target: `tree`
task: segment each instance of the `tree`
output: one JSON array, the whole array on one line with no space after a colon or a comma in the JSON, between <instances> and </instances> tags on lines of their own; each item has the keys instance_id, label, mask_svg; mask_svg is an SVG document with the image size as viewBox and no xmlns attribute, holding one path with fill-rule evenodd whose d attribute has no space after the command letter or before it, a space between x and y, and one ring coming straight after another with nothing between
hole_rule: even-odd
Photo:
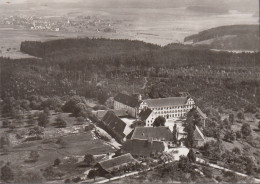
<instances>
[{"instance_id":1,"label":"tree","mask_svg":"<svg viewBox=\"0 0 260 184\"><path fill-rule=\"evenodd\" d=\"M187 157L188 158L190 162L195 163L196 161L196 155L194 151L192 150L194 149L190 149L188 154Z\"/></svg>"},{"instance_id":2,"label":"tree","mask_svg":"<svg viewBox=\"0 0 260 184\"><path fill-rule=\"evenodd\" d=\"M108 98L108 96L106 92L102 90L98 93L97 99L98 98L99 103L104 104Z\"/></svg>"},{"instance_id":3,"label":"tree","mask_svg":"<svg viewBox=\"0 0 260 184\"><path fill-rule=\"evenodd\" d=\"M172 134L173 132L173 140L175 144L177 144L178 136L177 130L177 126L178 125L174 124L173 130Z\"/></svg>"},{"instance_id":4,"label":"tree","mask_svg":"<svg viewBox=\"0 0 260 184\"><path fill-rule=\"evenodd\" d=\"M180 156L180 158L178 162L178 168L185 172L188 172L192 170L191 163L190 163L188 158L184 156Z\"/></svg>"},{"instance_id":5,"label":"tree","mask_svg":"<svg viewBox=\"0 0 260 184\"><path fill-rule=\"evenodd\" d=\"M58 158L57 157L54 161L54 166L59 166L61 162L62 161Z\"/></svg>"},{"instance_id":6,"label":"tree","mask_svg":"<svg viewBox=\"0 0 260 184\"><path fill-rule=\"evenodd\" d=\"M46 127L49 122L49 119L47 114L45 113L40 113L38 116L38 125L42 127Z\"/></svg>"},{"instance_id":7,"label":"tree","mask_svg":"<svg viewBox=\"0 0 260 184\"><path fill-rule=\"evenodd\" d=\"M76 104L73 111L73 115L77 117L82 116L82 114L86 112L87 110L87 108L85 104L83 103L80 103Z\"/></svg>"},{"instance_id":8,"label":"tree","mask_svg":"<svg viewBox=\"0 0 260 184\"><path fill-rule=\"evenodd\" d=\"M212 169L208 167L203 167L202 171L204 175L208 178L212 178L213 176Z\"/></svg>"},{"instance_id":9,"label":"tree","mask_svg":"<svg viewBox=\"0 0 260 184\"><path fill-rule=\"evenodd\" d=\"M10 142L8 136L2 136L0 139L0 148L3 148L5 146L9 146L10 144Z\"/></svg>"},{"instance_id":10,"label":"tree","mask_svg":"<svg viewBox=\"0 0 260 184\"><path fill-rule=\"evenodd\" d=\"M159 116L154 120L153 125L153 127L165 126L166 119L164 117L160 116Z\"/></svg>"},{"instance_id":11,"label":"tree","mask_svg":"<svg viewBox=\"0 0 260 184\"><path fill-rule=\"evenodd\" d=\"M241 150L237 147L234 147L232 150L233 153L241 155L239 154L241 154Z\"/></svg>"},{"instance_id":12,"label":"tree","mask_svg":"<svg viewBox=\"0 0 260 184\"><path fill-rule=\"evenodd\" d=\"M242 137L241 134L240 130L239 132L238 130L236 133L236 138L239 139Z\"/></svg>"},{"instance_id":13,"label":"tree","mask_svg":"<svg viewBox=\"0 0 260 184\"><path fill-rule=\"evenodd\" d=\"M38 161L38 160L40 156L38 152L39 151L33 150L30 152L29 159L30 161L34 162Z\"/></svg>"},{"instance_id":14,"label":"tree","mask_svg":"<svg viewBox=\"0 0 260 184\"><path fill-rule=\"evenodd\" d=\"M145 122L138 120L136 120L129 126L134 129L136 127L144 127L145 126Z\"/></svg>"},{"instance_id":15,"label":"tree","mask_svg":"<svg viewBox=\"0 0 260 184\"><path fill-rule=\"evenodd\" d=\"M113 176L109 173L104 176L109 179L109 182L110 180Z\"/></svg>"},{"instance_id":16,"label":"tree","mask_svg":"<svg viewBox=\"0 0 260 184\"><path fill-rule=\"evenodd\" d=\"M235 139L235 135L233 131L227 131L224 136L224 140L225 139L230 142L233 142Z\"/></svg>"},{"instance_id":17,"label":"tree","mask_svg":"<svg viewBox=\"0 0 260 184\"><path fill-rule=\"evenodd\" d=\"M50 115L50 111L48 107L45 107L43 111L48 117Z\"/></svg>"},{"instance_id":18,"label":"tree","mask_svg":"<svg viewBox=\"0 0 260 184\"><path fill-rule=\"evenodd\" d=\"M97 171L95 170L90 170L87 177L90 179L94 179L94 181L95 181L97 173Z\"/></svg>"},{"instance_id":19,"label":"tree","mask_svg":"<svg viewBox=\"0 0 260 184\"><path fill-rule=\"evenodd\" d=\"M5 128L9 128L9 127L11 123L9 120L4 120L2 124L2 127Z\"/></svg>"},{"instance_id":20,"label":"tree","mask_svg":"<svg viewBox=\"0 0 260 184\"><path fill-rule=\"evenodd\" d=\"M4 182L8 182L13 181L14 177L14 174L11 168L10 169L10 164L9 161L6 165L1 168L1 180L6 181Z\"/></svg>"},{"instance_id":21,"label":"tree","mask_svg":"<svg viewBox=\"0 0 260 184\"><path fill-rule=\"evenodd\" d=\"M246 118L244 118L244 114L241 110L239 113L238 111L237 118L241 120Z\"/></svg>"},{"instance_id":22,"label":"tree","mask_svg":"<svg viewBox=\"0 0 260 184\"><path fill-rule=\"evenodd\" d=\"M56 119L55 127L58 128L65 128L67 126L67 122L60 116L59 115Z\"/></svg>"},{"instance_id":23,"label":"tree","mask_svg":"<svg viewBox=\"0 0 260 184\"><path fill-rule=\"evenodd\" d=\"M44 135L44 128L39 126L34 126L34 127L29 129L29 133L27 134L32 135L40 136Z\"/></svg>"},{"instance_id":24,"label":"tree","mask_svg":"<svg viewBox=\"0 0 260 184\"><path fill-rule=\"evenodd\" d=\"M234 122L234 114L232 112L230 115L229 113L229 118L228 119L231 124L235 123Z\"/></svg>"},{"instance_id":25,"label":"tree","mask_svg":"<svg viewBox=\"0 0 260 184\"><path fill-rule=\"evenodd\" d=\"M241 128L241 133L244 134L242 135L246 137L249 136L251 133L251 129L249 124L245 123L244 123Z\"/></svg>"},{"instance_id":26,"label":"tree","mask_svg":"<svg viewBox=\"0 0 260 184\"><path fill-rule=\"evenodd\" d=\"M95 159L93 155L89 154L86 154L84 157L84 161L88 166L89 164L89 166L94 164L95 163Z\"/></svg>"}]
</instances>

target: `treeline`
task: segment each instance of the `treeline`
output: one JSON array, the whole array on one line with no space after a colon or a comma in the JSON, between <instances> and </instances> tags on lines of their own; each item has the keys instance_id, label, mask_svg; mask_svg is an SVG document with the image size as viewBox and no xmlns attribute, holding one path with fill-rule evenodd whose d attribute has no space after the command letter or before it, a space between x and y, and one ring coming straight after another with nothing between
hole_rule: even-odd
<instances>
[{"instance_id":1,"label":"treeline","mask_svg":"<svg viewBox=\"0 0 260 184\"><path fill-rule=\"evenodd\" d=\"M200 32L197 34L192 35L185 38L184 41L189 41L198 42L215 38L221 37L227 35L257 35L259 38L259 25L233 25L229 26L222 26L210 29Z\"/></svg>"},{"instance_id":2,"label":"treeline","mask_svg":"<svg viewBox=\"0 0 260 184\"><path fill-rule=\"evenodd\" d=\"M76 55L84 50L85 54L89 55L92 54L102 55L105 51L106 54L113 54L110 52L124 53L131 52L135 51L136 52L144 50L148 50L155 49L159 48L159 46L152 44L146 43L141 41L119 40L115 40L99 38L83 38L79 39L73 38L71 39L66 39L54 40L45 42L31 41L26 41L21 43L20 50L31 55L43 58L62 54L66 54L67 52L76 54ZM95 49L99 49L96 52Z\"/></svg>"},{"instance_id":3,"label":"treeline","mask_svg":"<svg viewBox=\"0 0 260 184\"><path fill-rule=\"evenodd\" d=\"M45 42L36 42L26 41L21 44L21 51L42 58L46 61L51 62L50 64L59 63L60 67L72 69L70 68L82 70L86 65L93 64L104 69L105 65L112 66L117 66L124 65L128 66L159 67L168 67L172 68L182 66L207 65L239 66L255 66L260 64L260 53L242 53L238 54L225 52L218 52L209 50L207 47L199 46L188 46L181 44L171 44L163 47L138 41L122 40L98 39L93 39L85 38L83 39L71 39L57 40Z\"/></svg>"}]
</instances>

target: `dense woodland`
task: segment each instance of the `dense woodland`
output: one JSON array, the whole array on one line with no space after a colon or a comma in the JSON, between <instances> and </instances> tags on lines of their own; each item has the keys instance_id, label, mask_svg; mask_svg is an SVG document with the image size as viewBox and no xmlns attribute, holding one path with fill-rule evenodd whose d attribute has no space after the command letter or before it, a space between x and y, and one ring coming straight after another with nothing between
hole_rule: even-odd
<instances>
[{"instance_id":1,"label":"dense woodland","mask_svg":"<svg viewBox=\"0 0 260 184\"><path fill-rule=\"evenodd\" d=\"M259 52L260 47L259 26L260 25L233 25L229 26L223 26L206 30L198 33L199 34L192 35L185 38L184 41L192 41L193 43L197 43L210 45L210 47L215 49L238 50L258 50Z\"/></svg>"},{"instance_id":2,"label":"dense woodland","mask_svg":"<svg viewBox=\"0 0 260 184\"><path fill-rule=\"evenodd\" d=\"M124 90L130 92L140 92L145 96L150 98L173 96L179 91L188 91L203 108L210 106L240 109L249 102L255 106L259 105L260 53L243 53L239 54L224 52L216 52L204 47L197 47L179 44L172 44L162 47L138 41L98 39L71 39L43 42L23 42L21 46L21 51L38 57L33 59L20 59L14 60L1 58L1 99L8 97L23 98L32 95L50 96L57 95L61 96L73 93L90 98L97 98L97 91L102 91L113 97L119 91ZM147 82L143 79L146 78Z\"/></svg>"}]
</instances>

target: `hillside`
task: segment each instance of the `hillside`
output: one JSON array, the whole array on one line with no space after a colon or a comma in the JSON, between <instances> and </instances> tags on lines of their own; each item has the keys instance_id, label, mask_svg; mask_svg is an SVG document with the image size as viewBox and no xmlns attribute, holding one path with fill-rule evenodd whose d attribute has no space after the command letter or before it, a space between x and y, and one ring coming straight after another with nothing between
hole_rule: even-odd
<instances>
[{"instance_id":1,"label":"hillside","mask_svg":"<svg viewBox=\"0 0 260 184\"><path fill-rule=\"evenodd\" d=\"M195 11L193 12L203 13L218 14L222 14L227 13L229 12L228 8L219 7L211 6L197 6L199 5L195 6L195 5L193 6L189 6L188 5L187 10Z\"/></svg>"},{"instance_id":2,"label":"hillside","mask_svg":"<svg viewBox=\"0 0 260 184\"><path fill-rule=\"evenodd\" d=\"M200 32L197 34L189 36L184 39L185 42L193 42L193 44L207 45L211 48L215 49L232 50L259 50L260 46L259 27L258 25L233 25L229 26L223 26L214 28Z\"/></svg>"}]
</instances>

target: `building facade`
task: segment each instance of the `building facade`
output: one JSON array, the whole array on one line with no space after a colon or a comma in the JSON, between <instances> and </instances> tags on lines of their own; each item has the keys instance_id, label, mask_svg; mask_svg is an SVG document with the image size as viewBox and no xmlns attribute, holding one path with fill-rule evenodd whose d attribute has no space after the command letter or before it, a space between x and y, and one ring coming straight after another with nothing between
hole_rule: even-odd
<instances>
[{"instance_id":1,"label":"building facade","mask_svg":"<svg viewBox=\"0 0 260 184\"><path fill-rule=\"evenodd\" d=\"M177 120L182 117L186 117L185 116L191 109L195 107L195 103L193 99L189 97L171 97L167 98L149 99L147 99L142 101L140 105L140 110L145 110L148 108L152 110L152 111L145 121L146 122L146 126L152 126L152 125L154 121L158 116L162 116L163 117L167 120Z\"/></svg>"},{"instance_id":2,"label":"building facade","mask_svg":"<svg viewBox=\"0 0 260 184\"><path fill-rule=\"evenodd\" d=\"M117 110L125 110L128 114L128 115L132 117L137 118L140 111L139 110L140 105L141 101L142 100L137 98L139 97L131 96L121 93L119 93L114 99L114 109Z\"/></svg>"}]
</instances>

